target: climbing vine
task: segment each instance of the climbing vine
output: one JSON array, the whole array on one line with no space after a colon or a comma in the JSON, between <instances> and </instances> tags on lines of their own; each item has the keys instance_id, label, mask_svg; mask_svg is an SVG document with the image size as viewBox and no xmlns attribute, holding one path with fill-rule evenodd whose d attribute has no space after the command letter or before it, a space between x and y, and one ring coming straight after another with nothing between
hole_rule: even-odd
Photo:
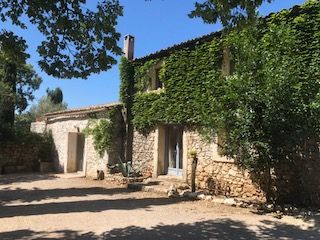
<instances>
[{"instance_id":1,"label":"climbing vine","mask_svg":"<svg viewBox=\"0 0 320 240\"><path fill-rule=\"evenodd\" d=\"M114 131L117 129L115 123L116 125L116 119L117 109L111 109L106 113L98 119L91 118L88 122L88 123L87 127L83 130L83 133L87 136L92 136L93 140L93 144L95 149L101 157L103 157L104 153L111 150L115 133Z\"/></svg>"},{"instance_id":2,"label":"climbing vine","mask_svg":"<svg viewBox=\"0 0 320 240\"><path fill-rule=\"evenodd\" d=\"M170 123L197 126L203 134L211 135L222 130L224 134L224 154L235 159L246 168L262 169L273 166L282 161L287 162L307 154L306 143L311 140L319 142L320 128L320 1L309 0L304 5L272 15L260 21L254 26L232 32L222 38L217 36L209 41L174 51L167 56L147 61L142 60L131 63L134 69L129 77L134 81L133 118L133 125L140 131L147 131L160 123ZM223 76L221 71L223 47L226 43L230 47L235 65L233 73L229 76ZM151 78L152 65L162 63L159 79L165 87L159 91L147 91Z\"/></svg>"},{"instance_id":3,"label":"climbing vine","mask_svg":"<svg viewBox=\"0 0 320 240\"><path fill-rule=\"evenodd\" d=\"M207 126L214 123L211 118L214 114L213 110L216 103L214 99L216 81L220 82L221 46L220 39L217 38L203 44L177 51L170 55L162 59L157 59L142 63L135 63L135 88L136 94L134 99L133 112L133 123L138 130L150 129L158 123L194 124ZM162 62L162 66L160 70L159 79L166 88L161 91L154 91L146 92L147 85L151 80L151 76L150 72L151 66L158 62Z\"/></svg>"},{"instance_id":4,"label":"climbing vine","mask_svg":"<svg viewBox=\"0 0 320 240\"><path fill-rule=\"evenodd\" d=\"M127 102L130 97L131 93L130 95L132 81L134 77L134 70L132 62L131 62L124 57L122 57L121 60L119 69L120 73L121 84L120 85L120 100L125 103L126 102Z\"/></svg>"}]
</instances>

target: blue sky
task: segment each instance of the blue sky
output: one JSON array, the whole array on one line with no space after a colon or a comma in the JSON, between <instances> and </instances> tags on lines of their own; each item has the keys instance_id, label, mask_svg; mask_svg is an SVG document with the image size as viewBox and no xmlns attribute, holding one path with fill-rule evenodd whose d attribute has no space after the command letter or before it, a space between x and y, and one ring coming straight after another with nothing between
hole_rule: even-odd
<instances>
[{"instance_id":1,"label":"blue sky","mask_svg":"<svg viewBox=\"0 0 320 240\"><path fill-rule=\"evenodd\" d=\"M221 29L221 24L209 25L205 24L199 19L190 19L187 15L193 8L193 4L196 0L152 0L151 2L143 0L119 0L124 7L124 16L119 18L119 22L117 28L122 36L118 46L123 46L123 37L127 34L135 35L135 57L140 57L171 45ZM119 97L119 76L118 65L115 65L111 70L94 75L85 80L77 79L66 80L53 78L41 71L37 64L39 58L36 49L43 37L34 26L28 24L28 29L24 30L6 23L0 28L5 28L12 31L26 39L29 47L28 52L32 57L27 61L33 65L37 72L42 77L43 82L39 90L35 92L36 101L45 94L46 89L60 87L63 91L64 95L64 99L68 104L70 108L100 104L117 101ZM304 0L275 0L270 4L266 4L262 5L259 11L261 15L266 15L271 12L276 12L282 9L291 7L295 5L304 3ZM96 0L88 0L90 7L94 7Z\"/></svg>"}]
</instances>

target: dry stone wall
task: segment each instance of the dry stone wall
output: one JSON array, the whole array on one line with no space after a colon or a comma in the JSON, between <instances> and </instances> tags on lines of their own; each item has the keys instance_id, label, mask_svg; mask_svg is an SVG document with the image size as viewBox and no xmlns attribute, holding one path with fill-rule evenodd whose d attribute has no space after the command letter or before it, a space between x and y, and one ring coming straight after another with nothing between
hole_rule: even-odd
<instances>
[{"instance_id":1,"label":"dry stone wall","mask_svg":"<svg viewBox=\"0 0 320 240\"><path fill-rule=\"evenodd\" d=\"M39 121L37 122L32 122L30 127L30 131L36 133L44 133L46 130L46 123L43 121Z\"/></svg>"},{"instance_id":2,"label":"dry stone wall","mask_svg":"<svg viewBox=\"0 0 320 240\"><path fill-rule=\"evenodd\" d=\"M278 203L283 204L294 204L298 206L310 206L318 208L320 207L320 180L319 176L320 170L320 161L318 153L317 156L313 156L309 158L302 158L302 159L298 157L291 162L287 162L281 163L275 168L271 169L272 187L272 196Z\"/></svg>"},{"instance_id":3,"label":"dry stone wall","mask_svg":"<svg viewBox=\"0 0 320 240\"><path fill-rule=\"evenodd\" d=\"M154 154L155 148L154 150L155 142L155 131L151 131L151 132L145 135L138 132L139 131L134 131L133 138L133 150L132 154L133 166L134 168L142 173L144 177L152 177L153 167Z\"/></svg>"},{"instance_id":4,"label":"dry stone wall","mask_svg":"<svg viewBox=\"0 0 320 240\"><path fill-rule=\"evenodd\" d=\"M249 201L260 202L265 202L265 194L257 183L253 181L253 176L250 172L239 167L230 159L218 155L217 145L214 142L208 143L204 140L201 137L196 131L186 131L187 145L188 151L193 150L197 151L198 163L196 173L196 183L199 188L208 190L214 194L221 195L225 195L231 197L236 197L245 199ZM191 169L192 159L188 156L187 180L190 181L191 177Z\"/></svg>"},{"instance_id":5,"label":"dry stone wall","mask_svg":"<svg viewBox=\"0 0 320 240\"><path fill-rule=\"evenodd\" d=\"M11 142L0 143L0 174L22 172L39 171L40 164L39 161L39 152L41 145L36 143L34 144L19 144Z\"/></svg>"}]
</instances>

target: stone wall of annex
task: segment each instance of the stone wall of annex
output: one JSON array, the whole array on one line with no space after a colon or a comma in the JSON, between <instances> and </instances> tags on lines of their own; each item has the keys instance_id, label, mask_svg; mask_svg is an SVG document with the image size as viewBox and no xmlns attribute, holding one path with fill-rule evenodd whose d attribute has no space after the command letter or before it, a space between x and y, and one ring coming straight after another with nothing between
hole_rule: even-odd
<instances>
[{"instance_id":1,"label":"stone wall of annex","mask_svg":"<svg viewBox=\"0 0 320 240\"><path fill-rule=\"evenodd\" d=\"M66 168L68 148L68 132L82 132L87 125L89 119L81 119L67 118L65 119L57 119L47 122L46 131L51 132L54 143L54 149L52 157L54 163L54 167L57 172L66 172Z\"/></svg>"},{"instance_id":2,"label":"stone wall of annex","mask_svg":"<svg viewBox=\"0 0 320 240\"><path fill-rule=\"evenodd\" d=\"M144 177L151 177L153 172L154 150L155 152L155 136L156 132L152 131L147 134L142 134L137 131L134 131L133 138L132 160L134 169L141 172L142 173Z\"/></svg>"},{"instance_id":3,"label":"stone wall of annex","mask_svg":"<svg viewBox=\"0 0 320 240\"><path fill-rule=\"evenodd\" d=\"M74 132L82 133L89 121L89 117L85 116L62 116L50 119L45 124L45 129L43 126L44 122L37 122L32 124L31 130L38 132L43 131L51 132L54 144L54 149L52 155L54 166L56 172L67 172L68 152L68 134ZM87 177L95 178L97 175L97 170L102 170L107 173L107 164L113 164L118 162L119 156L122 156L123 152L123 143L121 114L119 111L119 116L117 115L115 120L119 125L114 129L116 129L113 141L112 149L101 157L94 148L93 140L91 136L85 136L85 139L83 155L83 168Z\"/></svg>"}]
</instances>

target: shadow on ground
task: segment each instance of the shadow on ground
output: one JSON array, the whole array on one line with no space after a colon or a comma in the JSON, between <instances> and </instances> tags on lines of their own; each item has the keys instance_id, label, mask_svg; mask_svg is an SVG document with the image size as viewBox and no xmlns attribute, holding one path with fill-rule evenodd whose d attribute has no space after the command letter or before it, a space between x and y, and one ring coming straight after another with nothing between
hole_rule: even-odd
<instances>
[{"instance_id":1,"label":"shadow on ground","mask_svg":"<svg viewBox=\"0 0 320 240\"><path fill-rule=\"evenodd\" d=\"M31 189L19 189L21 188L14 189L8 188L0 189L0 206L15 201L24 202L28 202L39 201L49 199L57 199L63 197L76 197L98 195L112 195L125 193L132 192L132 190L129 190L123 187L110 188L98 187L90 187L86 188L66 188L44 189L39 189L35 188Z\"/></svg>"},{"instance_id":2,"label":"shadow on ground","mask_svg":"<svg viewBox=\"0 0 320 240\"><path fill-rule=\"evenodd\" d=\"M315 211L315 209L310 216L306 215L305 216L297 215L290 215L290 217L302 220L302 221L312 223L312 226L313 224L312 230L318 233L317 237L315 238L310 238L311 239L320 239L320 209L319 211ZM269 229L271 233L272 231L275 236L276 232L279 234L279 232L285 233L287 229L282 227L284 226L278 224L276 228ZM249 212L258 215L264 215L266 216L271 214L267 213L266 213L259 211L254 210ZM267 220L263 220L262 223L270 226L274 225L276 222L269 221ZM308 238L306 238L306 239L310 239Z\"/></svg>"},{"instance_id":3,"label":"shadow on ground","mask_svg":"<svg viewBox=\"0 0 320 240\"><path fill-rule=\"evenodd\" d=\"M22 216L32 216L50 214L70 213L91 212L99 212L109 210L123 210L144 209L148 211L150 210L151 206L156 206L172 204L182 200L176 199L168 199L167 197L147 198L142 199L133 197L126 194L134 191L121 187L117 187L109 188L92 186L90 187L57 188L51 189L40 189L35 187L32 189L19 188L20 184L14 189L10 186L10 182L15 180L23 182L27 182L41 180L51 180L51 175L12 175L3 177L0 182L5 183L9 186L0 189L0 218L6 218ZM113 198L109 199L105 198L99 199L91 199L71 200L70 197L84 197L98 195L105 196L109 196L119 194L119 198ZM52 202L52 199L67 198ZM38 202L42 200L50 200L47 202Z\"/></svg>"},{"instance_id":4,"label":"shadow on ground","mask_svg":"<svg viewBox=\"0 0 320 240\"><path fill-rule=\"evenodd\" d=\"M319 229L313 229L303 230L295 226L279 223L262 223L267 225L258 226L258 233L251 230L242 222L232 220L227 218L208 221L196 222L192 224L162 225L158 225L149 229L135 226L131 226L123 228L114 229L110 231L106 232L101 235L97 235L91 232L85 233L84 234L74 231L66 230L54 232L36 232L25 229L11 232L6 232L0 233L0 239L4 240L19 239L34 239L75 239L79 240L114 239L122 240L127 239L133 240L150 239L154 240L167 239L179 239L184 240L199 239L222 240L227 240L272 239L305 240L311 240L320 239Z\"/></svg>"},{"instance_id":5,"label":"shadow on ground","mask_svg":"<svg viewBox=\"0 0 320 240\"><path fill-rule=\"evenodd\" d=\"M57 177L53 174L47 174L31 173L27 174L25 173L23 174L14 174L4 175L0 175L0 185L10 184L14 183L25 182L32 182L36 181L45 180L56 179Z\"/></svg>"},{"instance_id":6,"label":"shadow on ground","mask_svg":"<svg viewBox=\"0 0 320 240\"><path fill-rule=\"evenodd\" d=\"M152 206L156 206L172 204L176 203L181 200L175 199L170 199L166 198L145 198L141 199L129 198L114 199L90 200L78 201L64 202L60 202L36 204L18 205L0 206L0 218L4 218L22 216L28 216L50 214L70 213L91 212L99 212L107 210L123 210L144 209L148 210Z\"/></svg>"}]
</instances>

